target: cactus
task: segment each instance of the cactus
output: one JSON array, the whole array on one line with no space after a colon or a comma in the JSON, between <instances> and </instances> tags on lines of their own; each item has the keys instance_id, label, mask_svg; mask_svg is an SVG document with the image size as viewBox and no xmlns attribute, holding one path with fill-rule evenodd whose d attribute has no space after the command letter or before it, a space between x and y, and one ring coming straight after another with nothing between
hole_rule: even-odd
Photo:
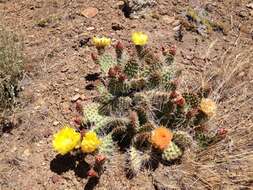
<instances>
[{"instance_id":1,"label":"cactus","mask_svg":"<svg viewBox=\"0 0 253 190\"><path fill-rule=\"evenodd\" d=\"M124 71L125 74L130 78L132 78L138 75L139 70L139 66L137 61L135 60L137 59L130 59L125 66Z\"/></svg>"},{"instance_id":2,"label":"cactus","mask_svg":"<svg viewBox=\"0 0 253 190\"><path fill-rule=\"evenodd\" d=\"M99 107L100 105L96 103L90 103L92 104L88 104L84 109L83 112L86 122L89 122L94 124L96 126L92 129L97 132L104 129L101 128L111 121L112 118L110 117L104 116L99 113Z\"/></svg>"},{"instance_id":3,"label":"cactus","mask_svg":"<svg viewBox=\"0 0 253 190\"><path fill-rule=\"evenodd\" d=\"M200 99L197 94L191 93L183 93L182 95L185 99L187 104L189 107L190 108L197 108L200 102Z\"/></svg>"},{"instance_id":4,"label":"cactus","mask_svg":"<svg viewBox=\"0 0 253 190\"><path fill-rule=\"evenodd\" d=\"M166 161L172 161L179 158L182 154L182 151L175 143L171 142L169 146L164 150L162 154L162 158Z\"/></svg>"},{"instance_id":5,"label":"cactus","mask_svg":"<svg viewBox=\"0 0 253 190\"><path fill-rule=\"evenodd\" d=\"M108 73L109 69L117 64L117 62L112 58L113 57L107 54L105 54L101 56L99 60L99 64L102 72L106 74Z\"/></svg>"},{"instance_id":6,"label":"cactus","mask_svg":"<svg viewBox=\"0 0 253 190\"><path fill-rule=\"evenodd\" d=\"M184 150L185 149L191 147L191 146L193 143L193 139L187 132L181 131L175 131L173 135L173 142L182 149Z\"/></svg>"},{"instance_id":7,"label":"cactus","mask_svg":"<svg viewBox=\"0 0 253 190\"><path fill-rule=\"evenodd\" d=\"M102 139L102 144L99 148L99 154L101 154L107 156L107 157L112 156L112 155L115 150L115 146L113 141L112 136L113 135L109 134Z\"/></svg>"},{"instance_id":8,"label":"cactus","mask_svg":"<svg viewBox=\"0 0 253 190\"><path fill-rule=\"evenodd\" d=\"M136 175L141 169L144 163L143 156L143 154L133 146L131 146L128 153L128 163L126 164L130 164L126 167L129 168L131 173L133 174L131 175Z\"/></svg>"},{"instance_id":9,"label":"cactus","mask_svg":"<svg viewBox=\"0 0 253 190\"><path fill-rule=\"evenodd\" d=\"M99 154L98 159L105 157L110 157L117 146L123 151L127 152L130 169L133 174L137 174L143 167L151 163L154 159L159 162L159 158L169 162L180 158L193 143L196 140L206 144L206 134L196 133L196 129L201 125L207 121L215 114L216 108L215 102L207 98L203 98L198 92L182 92L179 85L181 73L174 62L175 60L176 48L173 46L167 50L163 50L163 58L158 57L149 49L144 46L147 41L147 36L136 32L134 39L138 57L134 56L125 59L124 54L126 54L121 43L116 44L116 59L104 53L92 58L98 62L103 73L102 82L98 85L99 97L92 103L86 105L83 111L84 117L82 124L84 126L91 124L91 130L93 133L93 140L88 139L86 143L92 147L93 141L97 143L96 151L92 152L92 156ZM94 176L99 176L104 170L103 163L93 165L90 174ZM109 39L97 39L97 45L106 45ZM207 138L209 144L210 139ZM196 136L191 137L192 134Z\"/></svg>"}]
</instances>

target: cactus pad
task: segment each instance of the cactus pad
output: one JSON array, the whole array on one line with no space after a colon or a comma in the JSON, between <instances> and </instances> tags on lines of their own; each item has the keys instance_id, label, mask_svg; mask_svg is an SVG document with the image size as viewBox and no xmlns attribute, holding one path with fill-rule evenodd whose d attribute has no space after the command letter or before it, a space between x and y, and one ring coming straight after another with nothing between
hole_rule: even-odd
<instances>
[{"instance_id":1,"label":"cactus pad","mask_svg":"<svg viewBox=\"0 0 253 190\"><path fill-rule=\"evenodd\" d=\"M108 73L109 69L116 65L118 63L112 58L113 57L107 54L104 54L104 56L103 54L99 60L99 64L102 72L106 74Z\"/></svg>"},{"instance_id":2,"label":"cactus pad","mask_svg":"<svg viewBox=\"0 0 253 190\"><path fill-rule=\"evenodd\" d=\"M166 161L172 161L179 158L182 154L182 151L181 150L175 143L171 142L169 146L165 149L162 155L162 158Z\"/></svg>"}]
</instances>

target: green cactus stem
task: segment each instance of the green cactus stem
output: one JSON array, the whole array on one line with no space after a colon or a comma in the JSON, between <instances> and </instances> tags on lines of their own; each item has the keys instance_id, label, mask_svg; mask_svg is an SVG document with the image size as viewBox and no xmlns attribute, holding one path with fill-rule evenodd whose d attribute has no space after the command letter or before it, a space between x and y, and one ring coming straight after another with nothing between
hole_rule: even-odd
<instances>
[{"instance_id":1,"label":"green cactus stem","mask_svg":"<svg viewBox=\"0 0 253 190\"><path fill-rule=\"evenodd\" d=\"M181 150L175 143L171 142L168 147L164 150L162 154L162 158L166 161L172 161L181 157L183 152Z\"/></svg>"}]
</instances>

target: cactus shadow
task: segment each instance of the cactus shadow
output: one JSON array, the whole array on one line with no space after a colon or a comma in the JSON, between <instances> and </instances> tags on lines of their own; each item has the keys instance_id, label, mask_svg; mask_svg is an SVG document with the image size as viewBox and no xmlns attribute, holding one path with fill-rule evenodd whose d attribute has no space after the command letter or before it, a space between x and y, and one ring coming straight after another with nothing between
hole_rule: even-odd
<instances>
[{"instance_id":1,"label":"cactus shadow","mask_svg":"<svg viewBox=\"0 0 253 190\"><path fill-rule=\"evenodd\" d=\"M179 165L183 162L182 161L181 158L180 158L170 161L161 160L160 163L166 166Z\"/></svg>"},{"instance_id":2,"label":"cactus shadow","mask_svg":"<svg viewBox=\"0 0 253 190\"><path fill-rule=\"evenodd\" d=\"M75 175L81 178L87 178L88 176L87 174L90 168L89 164L83 160L81 162L80 160L74 169Z\"/></svg>"},{"instance_id":3,"label":"cactus shadow","mask_svg":"<svg viewBox=\"0 0 253 190\"><path fill-rule=\"evenodd\" d=\"M64 173L65 172L72 170L74 171L75 175L81 178L87 178L87 173L90 168L89 164L83 160L78 157L79 156L74 156L69 154L65 155L62 155L58 154L50 163L50 170L53 172L58 174L59 175Z\"/></svg>"},{"instance_id":4,"label":"cactus shadow","mask_svg":"<svg viewBox=\"0 0 253 190\"><path fill-rule=\"evenodd\" d=\"M95 81L101 78L100 73L90 73L92 74L87 74L85 77L86 80L89 81Z\"/></svg>"},{"instance_id":5,"label":"cactus shadow","mask_svg":"<svg viewBox=\"0 0 253 190\"><path fill-rule=\"evenodd\" d=\"M84 188L84 190L93 190L99 182L99 178L93 177L94 178L89 178L89 179Z\"/></svg>"},{"instance_id":6,"label":"cactus shadow","mask_svg":"<svg viewBox=\"0 0 253 190\"><path fill-rule=\"evenodd\" d=\"M50 170L55 173L60 174L61 174L70 170L73 170L75 167L75 159L73 159L73 156L69 154L65 155L61 156L63 155L58 154L50 163Z\"/></svg>"}]
</instances>

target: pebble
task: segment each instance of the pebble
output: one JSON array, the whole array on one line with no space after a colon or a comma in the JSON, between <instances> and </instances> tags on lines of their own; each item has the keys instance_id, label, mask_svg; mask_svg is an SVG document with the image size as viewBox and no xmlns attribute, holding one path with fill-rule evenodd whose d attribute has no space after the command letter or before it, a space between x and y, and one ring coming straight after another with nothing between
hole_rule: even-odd
<instances>
[{"instance_id":1,"label":"pebble","mask_svg":"<svg viewBox=\"0 0 253 190\"><path fill-rule=\"evenodd\" d=\"M53 124L53 126L57 126L60 122L56 121L54 121Z\"/></svg>"},{"instance_id":2,"label":"pebble","mask_svg":"<svg viewBox=\"0 0 253 190\"><path fill-rule=\"evenodd\" d=\"M29 149L25 149L22 155L22 157L26 157L26 158L30 156L31 154L30 150Z\"/></svg>"},{"instance_id":3,"label":"pebble","mask_svg":"<svg viewBox=\"0 0 253 190\"><path fill-rule=\"evenodd\" d=\"M98 9L93 7L88 7L88 8L82 11L81 14L82 15L86 17L87 18L91 18L95 17L98 13Z\"/></svg>"},{"instance_id":4,"label":"pebble","mask_svg":"<svg viewBox=\"0 0 253 190\"><path fill-rule=\"evenodd\" d=\"M173 31L177 31L180 30L181 25L179 25L175 27L174 26Z\"/></svg>"},{"instance_id":5,"label":"pebble","mask_svg":"<svg viewBox=\"0 0 253 190\"><path fill-rule=\"evenodd\" d=\"M68 66L64 66L61 70L62 73L66 72L70 69L69 68Z\"/></svg>"},{"instance_id":6,"label":"pebble","mask_svg":"<svg viewBox=\"0 0 253 190\"><path fill-rule=\"evenodd\" d=\"M95 27L87 27L86 29L87 31L91 31L95 29Z\"/></svg>"},{"instance_id":7,"label":"pebble","mask_svg":"<svg viewBox=\"0 0 253 190\"><path fill-rule=\"evenodd\" d=\"M252 9L253 9L253 2L248 4L247 3L246 7Z\"/></svg>"},{"instance_id":8,"label":"pebble","mask_svg":"<svg viewBox=\"0 0 253 190\"><path fill-rule=\"evenodd\" d=\"M246 10L242 10L237 14L241 17L244 18L249 16L249 14Z\"/></svg>"},{"instance_id":9,"label":"pebble","mask_svg":"<svg viewBox=\"0 0 253 190\"><path fill-rule=\"evenodd\" d=\"M72 103L73 102L74 102L81 98L81 95L79 94L77 94L75 95L71 98Z\"/></svg>"}]
</instances>

